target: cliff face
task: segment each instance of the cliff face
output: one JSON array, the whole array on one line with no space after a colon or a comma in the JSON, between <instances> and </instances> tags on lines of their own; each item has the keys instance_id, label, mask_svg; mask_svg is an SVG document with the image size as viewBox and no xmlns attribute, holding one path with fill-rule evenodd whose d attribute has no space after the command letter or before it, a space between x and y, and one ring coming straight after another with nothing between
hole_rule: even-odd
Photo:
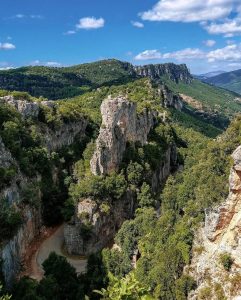
<instances>
[{"instance_id":1,"label":"cliff face","mask_svg":"<svg viewBox=\"0 0 241 300\"><path fill-rule=\"evenodd\" d=\"M44 136L44 140L42 140L42 144L49 150L47 151L52 151L62 148L60 147L71 145L74 141L75 138L79 138L80 141L85 133L86 127L88 123L87 118L83 118L75 122L64 123L61 127L55 130L51 129L47 126L41 126L41 130L39 127L39 131L41 131ZM40 111L42 106L46 106L51 109L56 109L58 105L55 101L51 101L31 102L24 100L20 100L16 99L12 96L5 96L0 98L0 103L5 103L13 107L21 114L24 119L28 118L32 118L36 119L39 117Z\"/></svg>"},{"instance_id":2,"label":"cliff face","mask_svg":"<svg viewBox=\"0 0 241 300\"><path fill-rule=\"evenodd\" d=\"M193 79L186 65L185 64L179 65L168 63L166 64L157 64L153 65L153 64L141 66L135 66L134 68L136 72L137 75L141 77L149 77L152 79L159 79L160 77L165 75L170 79L176 82L177 83L180 81L189 84L192 80Z\"/></svg>"},{"instance_id":3,"label":"cliff face","mask_svg":"<svg viewBox=\"0 0 241 300\"><path fill-rule=\"evenodd\" d=\"M222 286L225 297L229 300L236 299L235 297L241 293L241 287L240 283L241 277L241 195L241 146L239 146L232 155L234 163L230 173L229 182L230 191L227 200L221 205L215 208L206 211L205 225L196 236L194 246L194 254L191 267L193 269L192 273L198 282L198 289L194 294L190 295L189 299L198 299L198 293L207 286L212 287L216 284L220 284ZM233 262L230 271L226 271L220 262L220 255L225 253L227 254L232 258ZM197 251L195 251L198 247L202 249L201 254ZM213 298L209 299L215 299L215 292L212 291Z\"/></svg>"},{"instance_id":4,"label":"cliff face","mask_svg":"<svg viewBox=\"0 0 241 300\"><path fill-rule=\"evenodd\" d=\"M104 208L104 206L98 204L94 201L90 199L85 199L79 202L76 208L76 211L73 223L66 224L64 230L66 250L71 254L87 255L99 251L113 242L113 239L117 231L125 220L129 219L133 216L135 205L135 194L128 190L122 198L112 203L111 199L107 199L108 210ZM83 234L83 230L88 225L89 231L88 235Z\"/></svg>"},{"instance_id":5,"label":"cliff face","mask_svg":"<svg viewBox=\"0 0 241 300\"><path fill-rule=\"evenodd\" d=\"M34 207L22 202L23 191L28 185L30 183L37 186L41 180L40 175L33 178L26 177L20 170L17 162L13 157L10 151L5 146L0 136L0 167L7 168L14 165L16 169L16 174L9 184L0 190L0 199L2 198L6 199L9 205L14 205L21 214L23 222L12 239L3 241L0 248L0 259L2 259L2 269L5 279L7 285L11 285L14 279L21 269L21 262L29 245L39 233L42 225L41 212L41 191L38 192L38 207ZM46 124L41 124L41 127L37 121L36 123L37 130L45 137L41 144L49 150L49 152L56 151L62 147L72 144L75 139L81 140L85 135L85 131L87 124L87 119L82 119L77 122L71 122L62 126L57 130L50 129ZM20 100L16 100L10 96L0 98L0 101L11 105L20 112L23 118L37 118L39 113L40 107L39 103L34 103ZM50 107L57 105L51 101L46 101L40 105L47 105Z\"/></svg>"},{"instance_id":6,"label":"cliff face","mask_svg":"<svg viewBox=\"0 0 241 300\"><path fill-rule=\"evenodd\" d=\"M24 118L29 117L38 117L39 113L39 104L36 102L31 102L24 100L18 100L16 99L12 96L3 96L5 97L0 97L0 102L9 104L10 105L14 107Z\"/></svg>"},{"instance_id":7,"label":"cliff face","mask_svg":"<svg viewBox=\"0 0 241 300\"><path fill-rule=\"evenodd\" d=\"M96 144L96 150L91 160L91 170L94 175L108 174L112 171L117 171L120 163L121 163L124 152L125 151L127 142L140 142L143 146L147 141L147 137L149 132L156 122L157 113L146 110L137 116L136 105L123 98L116 98L114 99L108 98L101 104L102 123L99 135Z\"/></svg>"},{"instance_id":8,"label":"cliff face","mask_svg":"<svg viewBox=\"0 0 241 300\"><path fill-rule=\"evenodd\" d=\"M153 111L145 111L138 116L136 112L136 105L123 98L108 99L103 102L101 107L102 119L102 124L99 135L96 142L96 150L91 160L91 170L94 175L104 175L108 174L112 171L117 171L123 157L127 142L138 142L142 145L148 142L148 134L157 121L157 112ZM70 223L66 224L64 232L67 251L72 254L88 255L102 249L110 244L113 240L115 234L125 220L132 218L136 207L136 193L128 189L120 200L107 199L105 203L100 204L92 199L81 199L77 205L74 218ZM176 164L177 155L175 145L170 145L165 154L163 162L158 166L152 175L152 187L153 191L157 191L163 181L167 178L171 171L171 167ZM86 235L86 228L88 233Z\"/></svg>"}]
</instances>

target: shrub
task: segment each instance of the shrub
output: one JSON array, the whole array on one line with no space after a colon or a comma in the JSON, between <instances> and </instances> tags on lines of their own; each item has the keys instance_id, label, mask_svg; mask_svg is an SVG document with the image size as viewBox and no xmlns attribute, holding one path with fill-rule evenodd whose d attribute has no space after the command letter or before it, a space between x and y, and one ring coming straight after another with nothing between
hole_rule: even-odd
<instances>
[{"instance_id":1,"label":"shrub","mask_svg":"<svg viewBox=\"0 0 241 300\"><path fill-rule=\"evenodd\" d=\"M219 260L220 262L223 266L226 271L230 271L231 268L233 263L233 260L230 254L228 253L224 253L220 255Z\"/></svg>"}]
</instances>

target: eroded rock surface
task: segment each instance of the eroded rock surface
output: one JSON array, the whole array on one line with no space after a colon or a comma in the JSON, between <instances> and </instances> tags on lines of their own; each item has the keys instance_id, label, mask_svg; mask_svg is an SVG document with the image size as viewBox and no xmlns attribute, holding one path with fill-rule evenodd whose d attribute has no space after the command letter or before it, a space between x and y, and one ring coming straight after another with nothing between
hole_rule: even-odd
<instances>
[{"instance_id":1,"label":"eroded rock surface","mask_svg":"<svg viewBox=\"0 0 241 300\"><path fill-rule=\"evenodd\" d=\"M24 100L18 100L16 99L12 96L3 96L5 97L0 97L0 101L3 103L6 103L14 107L24 118L27 117L38 117L39 113L39 104L36 102L31 102Z\"/></svg>"},{"instance_id":2,"label":"eroded rock surface","mask_svg":"<svg viewBox=\"0 0 241 300\"><path fill-rule=\"evenodd\" d=\"M138 142L142 145L146 144L148 134L156 122L157 114L158 113L145 109L142 113L137 116L136 103L129 102L126 98L118 97L113 99L109 97L108 99L104 100L101 106L102 123L99 135L96 144L96 150L91 160L91 170L94 175L108 174L112 171L117 171L126 148L127 142Z\"/></svg>"},{"instance_id":3,"label":"eroded rock surface","mask_svg":"<svg viewBox=\"0 0 241 300\"><path fill-rule=\"evenodd\" d=\"M206 211L205 224L204 228L201 228L195 238L193 250L193 257L191 267L191 272L198 282L198 288L196 292L192 293L189 297L189 299L200 299L199 296L203 289L209 287L213 288L219 284L222 288L226 299L230 300L235 299L236 296L241 295L241 210L241 146L239 146L232 155L234 161L234 165L231 169L229 180L229 186L230 190L227 200L221 205L213 209ZM227 254L233 259L233 263L229 272L225 270L220 261L220 255L225 253ZM215 292L213 289L211 299L216 299ZM238 280L240 284L236 284Z\"/></svg>"},{"instance_id":4,"label":"eroded rock surface","mask_svg":"<svg viewBox=\"0 0 241 300\"><path fill-rule=\"evenodd\" d=\"M158 79L162 76L166 76L173 81L177 83L180 81L189 84L193 79L186 65L185 64L177 65L170 63L166 63L168 64L159 64L151 65L153 64L141 66L135 66L134 68L137 74L138 75L142 77L149 77L152 79Z\"/></svg>"}]
</instances>

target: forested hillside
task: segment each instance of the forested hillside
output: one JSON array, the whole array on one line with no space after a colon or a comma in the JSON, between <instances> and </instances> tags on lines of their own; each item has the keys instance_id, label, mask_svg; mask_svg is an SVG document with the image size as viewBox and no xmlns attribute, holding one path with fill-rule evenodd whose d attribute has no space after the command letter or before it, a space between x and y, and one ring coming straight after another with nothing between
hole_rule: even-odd
<instances>
[{"instance_id":1,"label":"forested hillside","mask_svg":"<svg viewBox=\"0 0 241 300\"><path fill-rule=\"evenodd\" d=\"M130 64L109 60L66 68L30 67L0 72L0 134L0 229L1 281L3 285L0 296L6 299L10 293L13 300L80 300L84 299L137 300L231 299L220 281L218 286L209 277L209 287L201 287L192 268L192 258L202 254L202 246L197 247L198 239L197 233L204 223L208 211L224 203L229 193L228 177L233 164L231 154L241 143L241 106L236 100L236 94L201 82L192 78L185 65L178 66L171 64L133 68ZM40 239L47 239L41 233L52 229L63 225L63 243L59 250L59 255L53 252L43 264L41 277L35 278L27 262L36 260ZM224 252L223 260L217 261L218 266L228 279L232 295L236 296L240 292L235 275L238 269L235 258ZM80 275L68 260L87 260L87 269Z\"/></svg>"}]
</instances>

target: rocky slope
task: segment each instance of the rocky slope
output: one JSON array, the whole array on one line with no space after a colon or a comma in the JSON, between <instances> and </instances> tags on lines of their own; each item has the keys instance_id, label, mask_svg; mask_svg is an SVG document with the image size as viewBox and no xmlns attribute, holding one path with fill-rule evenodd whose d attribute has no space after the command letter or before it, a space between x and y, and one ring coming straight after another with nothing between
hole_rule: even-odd
<instances>
[{"instance_id":1,"label":"rocky slope","mask_svg":"<svg viewBox=\"0 0 241 300\"><path fill-rule=\"evenodd\" d=\"M224 299L233 300L241 294L241 242L240 238L241 230L241 146L239 146L232 155L234 163L230 173L229 182L229 195L225 203L213 209L206 210L205 225L197 234L194 242L192 263L189 271L197 281L198 285L198 289L193 293L189 295L189 299L202 299L201 296L205 293L209 293L209 299L217 299L218 293L222 294ZM226 270L222 262L222 256L225 254L230 260L230 266L226 266Z\"/></svg>"}]
</instances>

